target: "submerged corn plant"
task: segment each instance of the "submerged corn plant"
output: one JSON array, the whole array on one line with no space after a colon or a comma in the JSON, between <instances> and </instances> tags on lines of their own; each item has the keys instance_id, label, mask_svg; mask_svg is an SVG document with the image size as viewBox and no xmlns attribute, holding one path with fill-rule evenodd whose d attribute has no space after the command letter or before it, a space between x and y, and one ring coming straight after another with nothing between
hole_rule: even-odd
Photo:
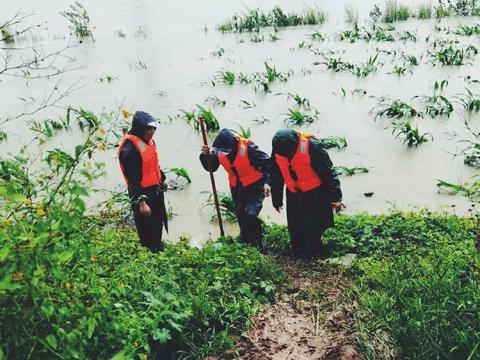
<instances>
[{"instance_id":1,"label":"submerged corn plant","mask_svg":"<svg viewBox=\"0 0 480 360\"><path fill-rule=\"evenodd\" d=\"M301 106L307 109L311 108L310 107L310 102L308 98L300 96L299 94L289 93L287 94L287 98L288 100L292 100L299 106Z\"/></svg>"},{"instance_id":2,"label":"submerged corn plant","mask_svg":"<svg viewBox=\"0 0 480 360\"><path fill-rule=\"evenodd\" d=\"M411 105L406 103L399 99L391 99L386 97L381 99L377 105L370 111L375 113L375 119L380 118L398 118L396 119L418 116L422 115Z\"/></svg>"},{"instance_id":3,"label":"submerged corn plant","mask_svg":"<svg viewBox=\"0 0 480 360\"><path fill-rule=\"evenodd\" d=\"M425 4L421 4L418 8L418 10L417 17L420 19L430 19L432 16L433 11L432 10L432 5L429 3Z\"/></svg>"},{"instance_id":4,"label":"submerged corn plant","mask_svg":"<svg viewBox=\"0 0 480 360\"><path fill-rule=\"evenodd\" d=\"M217 74L216 79L219 79L223 84L231 86L234 85L236 78L235 73L229 70L222 70Z\"/></svg>"},{"instance_id":5,"label":"submerged corn plant","mask_svg":"<svg viewBox=\"0 0 480 360\"><path fill-rule=\"evenodd\" d=\"M316 109L314 112L302 112L302 111L289 108L287 114L283 114L285 115L285 122L291 125L301 125L310 124L317 120L318 118L319 113Z\"/></svg>"},{"instance_id":6,"label":"submerged corn plant","mask_svg":"<svg viewBox=\"0 0 480 360\"><path fill-rule=\"evenodd\" d=\"M233 199L230 195L225 193L219 192L218 196L220 211L222 218L223 219L229 222L237 222L236 209ZM206 208L210 208L215 209L215 204L212 192L207 191L203 191L202 194L206 194L207 196L200 209L203 210ZM213 222L217 221L217 215L215 214L211 216L211 221Z\"/></svg>"},{"instance_id":7,"label":"submerged corn plant","mask_svg":"<svg viewBox=\"0 0 480 360\"><path fill-rule=\"evenodd\" d=\"M182 168L170 168L165 170L166 175L167 174L171 174L176 178L168 180L168 185L169 189L175 190L178 189L183 189L186 185L191 183L192 181L190 176L188 172L185 168L181 167Z\"/></svg>"},{"instance_id":8,"label":"submerged corn plant","mask_svg":"<svg viewBox=\"0 0 480 360\"><path fill-rule=\"evenodd\" d=\"M318 31L314 31L316 32L309 34L309 36L311 40L316 41L323 42L325 39L324 35Z\"/></svg>"},{"instance_id":9,"label":"submerged corn plant","mask_svg":"<svg viewBox=\"0 0 480 360\"><path fill-rule=\"evenodd\" d=\"M408 121L403 121L395 124L393 129L392 134L395 135L395 139L403 138L402 142L410 147L413 146L418 146L424 143L430 141L427 139L433 140L433 136L429 133L425 133L421 134L417 125L414 129Z\"/></svg>"},{"instance_id":10,"label":"submerged corn plant","mask_svg":"<svg viewBox=\"0 0 480 360\"><path fill-rule=\"evenodd\" d=\"M284 72L277 70L276 65L271 65L266 62L264 64L265 68L264 72L260 72L253 74L252 78L255 83L255 91L262 90L265 92L271 92L270 84L276 81L285 82L289 79L292 74L293 76L293 71L291 70Z\"/></svg>"},{"instance_id":11,"label":"submerged corn plant","mask_svg":"<svg viewBox=\"0 0 480 360\"><path fill-rule=\"evenodd\" d=\"M252 101L248 102L250 101L244 100L240 100L240 102L239 106L243 109L248 109L256 107L256 104Z\"/></svg>"},{"instance_id":12,"label":"submerged corn plant","mask_svg":"<svg viewBox=\"0 0 480 360\"><path fill-rule=\"evenodd\" d=\"M480 36L480 24L476 24L472 26L466 25L460 25L455 31L454 29L454 34L466 36L470 36L475 35Z\"/></svg>"},{"instance_id":13,"label":"submerged corn plant","mask_svg":"<svg viewBox=\"0 0 480 360\"><path fill-rule=\"evenodd\" d=\"M438 191L440 192L447 193L453 195L459 195L464 196L472 200L476 198L480 195L480 182L476 181L471 183L458 184L452 183L439 179L437 185Z\"/></svg>"},{"instance_id":14,"label":"submerged corn plant","mask_svg":"<svg viewBox=\"0 0 480 360\"><path fill-rule=\"evenodd\" d=\"M434 47L433 51L429 51L431 62L435 64L438 63L445 66L457 66L464 65L468 60L472 60L478 53L478 49L473 45L469 45L465 47L459 47L453 44L442 43L434 43Z\"/></svg>"},{"instance_id":15,"label":"submerged corn plant","mask_svg":"<svg viewBox=\"0 0 480 360\"><path fill-rule=\"evenodd\" d=\"M225 49L221 47L218 47L217 50L211 52L210 55L213 57L222 57L224 55L225 51Z\"/></svg>"},{"instance_id":16,"label":"submerged corn plant","mask_svg":"<svg viewBox=\"0 0 480 360\"><path fill-rule=\"evenodd\" d=\"M464 107L466 111L478 113L480 110L480 95L474 94L471 90L467 89L466 90L466 94L458 96L458 98L463 107Z\"/></svg>"},{"instance_id":17,"label":"submerged corn plant","mask_svg":"<svg viewBox=\"0 0 480 360\"><path fill-rule=\"evenodd\" d=\"M183 117L187 122L190 125L196 130L200 130L200 125L197 118L202 117L204 120L205 126L207 131L216 131L220 129L220 125L218 120L211 110L205 108L197 104L197 109L192 111L179 110L183 115Z\"/></svg>"},{"instance_id":18,"label":"submerged corn plant","mask_svg":"<svg viewBox=\"0 0 480 360\"><path fill-rule=\"evenodd\" d=\"M78 38L93 37L92 32L90 28L90 18L84 6L77 0L74 4L70 5L69 10L61 12L61 15L67 19L70 24L70 28L73 32Z\"/></svg>"},{"instance_id":19,"label":"submerged corn plant","mask_svg":"<svg viewBox=\"0 0 480 360\"><path fill-rule=\"evenodd\" d=\"M226 105L226 100L221 99L214 95L210 96L204 101L204 103L209 104L214 107L225 107Z\"/></svg>"},{"instance_id":20,"label":"submerged corn plant","mask_svg":"<svg viewBox=\"0 0 480 360\"><path fill-rule=\"evenodd\" d=\"M345 137L333 136L329 136L331 137L319 138L318 140L325 149L329 149L333 148L342 149L346 147L347 145L347 141Z\"/></svg>"},{"instance_id":21,"label":"submerged corn plant","mask_svg":"<svg viewBox=\"0 0 480 360\"><path fill-rule=\"evenodd\" d=\"M448 86L448 80L443 80L441 81L435 81L433 88L433 94L430 96L425 95L423 96L416 96L412 99L419 99L423 103L425 107L423 112L429 115L433 118L444 115L449 118L454 109L452 102L445 96L440 93Z\"/></svg>"},{"instance_id":22,"label":"submerged corn plant","mask_svg":"<svg viewBox=\"0 0 480 360\"><path fill-rule=\"evenodd\" d=\"M341 175L352 176L359 173L368 173L369 171L369 169L365 167L355 167L351 168L343 166L335 166L335 168L334 168L337 174Z\"/></svg>"}]
</instances>

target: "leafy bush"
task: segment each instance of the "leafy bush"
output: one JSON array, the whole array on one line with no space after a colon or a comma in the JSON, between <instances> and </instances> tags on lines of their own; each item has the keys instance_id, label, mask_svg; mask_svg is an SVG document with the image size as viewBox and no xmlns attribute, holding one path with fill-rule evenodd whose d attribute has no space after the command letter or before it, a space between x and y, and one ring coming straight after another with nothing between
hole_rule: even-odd
<instances>
[{"instance_id":1,"label":"leafy bush","mask_svg":"<svg viewBox=\"0 0 480 360\"><path fill-rule=\"evenodd\" d=\"M76 1L75 3L70 6L68 11L61 12L61 15L65 17L70 23L70 28L74 33L77 37L82 38L89 37L89 36L93 38L92 32L90 28L90 18L84 6L80 2Z\"/></svg>"}]
</instances>

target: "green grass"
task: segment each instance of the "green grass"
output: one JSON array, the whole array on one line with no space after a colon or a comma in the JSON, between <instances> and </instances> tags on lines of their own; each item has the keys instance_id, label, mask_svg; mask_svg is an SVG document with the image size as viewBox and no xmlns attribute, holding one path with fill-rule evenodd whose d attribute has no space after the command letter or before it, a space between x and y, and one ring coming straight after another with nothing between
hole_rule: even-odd
<instances>
[{"instance_id":1,"label":"green grass","mask_svg":"<svg viewBox=\"0 0 480 360\"><path fill-rule=\"evenodd\" d=\"M383 11L383 19L382 17L383 22L389 23L397 21L403 21L408 19L411 15L411 11L408 6L399 3L395 0L385 0L385 7Z\"/></svg>"},{"instance_id":2,"label":"green grass","mask_svg":"<svg viewBox=\"0 0 480 360\"><path fill-rule=\"evenodd\" d=\"M418 7L418 11L417 16L419 19L430 19L432 16L433 12L432 5L429 3L425 3L427 4L422 4Z\"/></svg>"},{"instance_id":3,"label":"green grass","mask_svg":"<svg viewBox=\"0 0 480 360\"><path fill-rule=\"evenodd\" d=\"M322 24L326 21L326 16L325 12L317 8L310 8L301 13L287 13L278 6L268 12L264 12L259 9L250 9L242 14L236 14L230 19L224 22L217 27L218 30L224 32L250 32L254 31L258 32L261 28L268 27L272 27L277 28L281 27L307 25L315 25Z\"/></svg>"},{"instance_id":4,"label":"green grass","mask_svg":"<svg viewBox=\"0 0 480 360\"><path fill-rule=\"evenodd\" d=\"M236 78L236 77L235 73L229 70L222 70L217 74L217 78L221 80L223 84L230 86L234 85Z\"/></svg>"}]
</instances>

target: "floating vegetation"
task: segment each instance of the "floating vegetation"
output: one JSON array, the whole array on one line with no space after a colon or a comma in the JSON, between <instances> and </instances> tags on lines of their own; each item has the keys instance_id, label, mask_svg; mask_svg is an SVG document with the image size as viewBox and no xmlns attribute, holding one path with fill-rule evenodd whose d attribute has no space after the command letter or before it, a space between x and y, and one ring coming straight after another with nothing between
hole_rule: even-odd
<instances>
[{"instance_id":1,"label":"floating vegetation","mask_svg":"<svg viewBox=\"0 0 480 360\"><path fill-rule=\"evenodd\" d=\"M225 49L221 47L218 48L218 49L211 52L210 54L212 57L216 57L218 58L223 56L225 52Z\"/></svg>"},{"instance_id":2,"label":"floating vegetation","mask_svg":"<svg viewBox=\"0 0 480 360\"><path fill-rule=\"evenodd\" d=\"M335 166L334 168L337 174L341 175L352 176L359 173L368 173L369 171L369 169L365 167L355 167L351 168L343 166Z\"/></svg>"},{"instance_id":3,"label":"floating vegetation","mask_svg":"<svg viewBox=\"0 0 480 360\"><path fill-rule=\"evenodd\" d=\"M259 125L263 125L267 123L269 123L271 122L270 119L269 119L264 116L260 116L256 118L252 121L255 123Z\"/></svg>"},{"instance_id":4,"label":"floating vegetation","mask_svg":"<svg viewBox=\"0 0 480 360\"><path fill-rule=\"evenodd\" d=\"M217 27L218 30L224 32L250 32L254 31L259 32L261 27L272 27L276 28L280 27L306 25L315 25L325 23L326 15L321 9L309 9L300 14L290 13L286 13L279 7L274 7L271 11L266 13L259 9L250 9L242 14L237 14Z\"/></svg>"},{"instance_id":5,"label":"floating vegetation","mask_svg":"<svg viewBox=\"0 0 480 360\"><path fill-rule=\"evenodd\" d=\"M262 35L254 34L251 36L250 37L250 42L257 43L263 42L265 39L263 33Z\"/></svg>"},{"instance_id":6,"label":"floating vegetation","mask_svg":"<svg viewBox=\"0 0 480 360\"><path fill-rule=\"evenodd\" d=\"M411 105L406 103L399 99L382 98L376 106L371 111L376 113L375 118L398 118L396 119L411 117L416 116L420 116L420 113Z\"/></svg>"},{"instance_id":7,"label":"floating vegetation","mask_svg":"<svg viewBox=\"0 0 480 360\"><path fill-rule=\"evenodd\" d=\"M285 122L291 125L299 125L310 124L317 120L318 118L319 113L316 109L314 112L302 112L302 111L289 108L287 114L285 114Z\"/></svg>"},{"instance_id":8,"label":"floating vegetation","mask_svg":"<svg viewBox=\"0 0 480 360\"><path fill-rule=\"evenodd\" d=\"M414 146L418 146L429 141L428 139L433 140L433 136L429 133L425 133L421 134L417 125L414 129L408 121L403 121L395 124L393 129L392 134L395 135L395 139L403 137L403 144L407 144L409 147Z\"/></svg>"},{"instance_id":9,"label":"floating vegetation","mask_svg":"<svg viewBox=\"0 0 480 360\"><path fill-rule=\"evenodd\" d=\"M406 67L395 65L392 71L392 74L399 76L405 75L408 69ZM410 71L411 73L411 70Z\"/></svg>"},{"instance_id":10,"label":"floating vegetation","mask_svg":"<svg viewBox=\"0 0 480 360\"><path fill-rule=\"evenodd\" d=\"M80 38L90 37L94 38L90 27L90 18L84 6L78 1L77 1L69 6L69 10L61 12L61 15L65 17L70 23L70 28L76 36Z\"/></svg>"},{"instance_id":11,"label":"floating vegetation","mask_svg":"<svg viewBox=\"0 0 480 360\"><path fill-rule=\"evenodd\" d=\"M469 60L475 57L478 53L478 49L474 45L470 45L466 47L458 47L452 44L451 43L447 45L447 43L435 42L433 51L429 51L432 63L439 63L444 66L457 66L464 65L466 60Z\"/></svg>"},{"instance_id":12,"label":"floating vegetation","mask_svg":"<svg viewBox=\"0 0 480 360\"><path fill-rule=\"evenodd\" d=\"M318 140L325 149L329 149L333 148L342 149L346 147L347 145L347 141L345 137L333 136L329 136L331 137L319 138Z\"/></svg>"},{"instance_id":13,"label":"floating vegetation","mask_svg":"<svg viewBox=\"0 0 480 360\"><path fill-rule=\"evenodd\" d=\"M270 88L270 84L276 81L285 82L289 79L291 75L294 75L292 70L285 72L280 71L276 69L275 65L271 65L266 62L264 64L265 68L264 72L255 73L252 78L255 83L255 89L257 92L260 88L265 92L271 92Z\"/></svg>"},{"instance_id":14,"label":"floating vegetation","mask_svg":"<svg viewBox=\"0 0 480 360\"><path fill-rule=\"evenodd\" d=\"M270 33L269 36L269 41L271 42L275 42L281 39L274 33Z\"/></svg>"},{"instance_id":15,"label":"floating vegetation","mask_svg":"<svg viewBox=\"0 0 480 360\"><path fill-rule=\"evenodd\" d=\"M226 105L226 100L221 99L214 95L210 96L204 101L204 103L209 104L214 107L225 107Z\"/></svg>"},{"instance_id":16,"label":"floating vegetation","mask_svg":"<svg viewBox=\"0 0 480 360\"><path fill-rule=\"evenodd\" d=\"M142 70L147 70L148 68L147 64L143 61L141 60L137 60L137 61L131 64L130 67L132 68L136 68Z\"/></svg>"},{"instance_id":17,"label":"floating vegetation","mask_svg":"<svg viewBox=\"0 0 480 360\"><path fill-rule=\"evenodd\" d=\"M466 142L469 144L462 152L462 153L464 157L464 164L470 167L476 168L480 168L480 143L476 143L468 140L466 140L462 142Z\"/></svg>"}]
</instances>

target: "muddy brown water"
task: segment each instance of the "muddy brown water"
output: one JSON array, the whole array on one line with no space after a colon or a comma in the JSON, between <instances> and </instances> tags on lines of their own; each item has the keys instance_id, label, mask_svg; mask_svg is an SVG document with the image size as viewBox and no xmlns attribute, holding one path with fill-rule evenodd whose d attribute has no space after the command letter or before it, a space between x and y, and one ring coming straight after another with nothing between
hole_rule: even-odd
<instances>
[{"instance_id":1,"label":"muddy brown water","mask_svg":"<svg viewBox=\"0 0 480 360\"><path fill-rule=\"evenodd\" d=\"M226 107L211 108L223 127L238 128L239 124L252 129L252 140L269 153L271 149L271 138L276 129L284 126L284 114L295 105L283 96L273 94L291 92L309 98L311 105L320 112L319 120L301 129L321 136L346 136L348 148L329 151L334 164L351 167L362 166L369 168L370 173L341 178L347 214L363 212L382 213L392 208L405 209L427 208L449 212L453 203L457 213L466 213L469 206L468 200L437 193L437 178L453 182L468 182L476 172L463 164L461 157L455 158L451 155L461 148L459 140L471 138L456 113L449 119L414 119L422 132L431 132L435 140L416 148L408 148L393 138L387 121L375 121L370 111L382 95L408 100L415 95L431 94L434 81L448 79L449 85L445 92L449 97L465 91L464 76L480 79L479 54L472 64L459 67L432 66L424 57L411 74L400 77L390 74L396 62L383 52L378 57L383 64L375 74L359 79L348 73L333 73L321 66L311 65L321 59L306 49L298 49L299 42L312 43L314 48L339 51L341 57L350 61L364 62L379 49L400 49L419 58L426 51L425 37L434 32L435 20L411 20L395 24L397 29L414 31L420 40L416 43L406 42L383 43L359 41L353 44L333 40L333 33L352 26L344 22L344 8L348 1L257 1L229 2L217 0L205 2L187 0L171 2L119 0L84 1L94 26L95 42L86 41L67 52L79 69L64 74L61 84L66 86L80 79L83 88L62 102L63 106L79 106L99 112L112 110L120 106L131 111L142 109L159 118L162 125L154 136L159 148L162 167L186 167L194 181L183 190L168 192L167 199L177 216L171 222L169 240L175 240L181 235L192 236L195 245L218 235L217 227L209 222L212 212L199 210L205 197L201 192L210 190L208 174L201 168L198 158L201 137L181 119L168 120L167 114L173 116L181 109L190 110L213 95L226 100ZM282 29L277 34L280 40L272 42L251 43L249 34L222 34L214 29L216 25L237 11L249 7L260 7L267 10L279 4L283 9L301 11L310 5L319 6L328 13L328 22L322 25ZM31 21L47 21L47 25L26 42L32 41L46 52L65 45L68 31L65 19L59 13L71 2L49 0L38 2L23 0L2 4L1 18L6 17L19 10L36 12ZM283 71L293 70L294 74L287 83L273 84L271 95L253 91L253 85L212 86L211 81L221 68L246 73L262 71L265 60ZM12 78L1 82L1 116L17 113L29 108L17 98L34 97L38 101L52 86L55 79L26 82ZM124 187L114 151L99 155L98 159L106 161L108 176L96 185L100 188L118 190ZM26 118L7 125L7 130L17 134L1 152L15 151L16 145L27 141ZM268 221L285 222L284 215L275 214L268 199L261 214ZM459 23L474 24L479 19L465 18L442 19L442 26L456 27ZM361 7L352 1L363 23L375 1L363 1ZM216 176L219 190L228 191L226 175L220 170ZM312 42L308 35L317 30L329 38L326 42ZM37 117L54 117L63 113L63 108L50 108ZM457 37L462 43L480 46L479 37ZM78 139L57 139L55 145L67 147ZM245 110L240 107L240 100L254 101L256 107ZM220 48L226 49L222 57L213 57L210 53ZM99 82L106 74L115 77L111 83ZM366 89L366 95L351 95L356 88ZM261 116L270 121L258 126L254 120ZM236 232L235 225L227 225L227 233ZM375 192L372 198L365 198L364 192ZM126 37L114 35L119 29ZM436 33L440 37L446 37L445 33ZM348 93L342 97L342 87ZM265 36L273 31L267 28Z\"/></svg>"}]
</instances>

